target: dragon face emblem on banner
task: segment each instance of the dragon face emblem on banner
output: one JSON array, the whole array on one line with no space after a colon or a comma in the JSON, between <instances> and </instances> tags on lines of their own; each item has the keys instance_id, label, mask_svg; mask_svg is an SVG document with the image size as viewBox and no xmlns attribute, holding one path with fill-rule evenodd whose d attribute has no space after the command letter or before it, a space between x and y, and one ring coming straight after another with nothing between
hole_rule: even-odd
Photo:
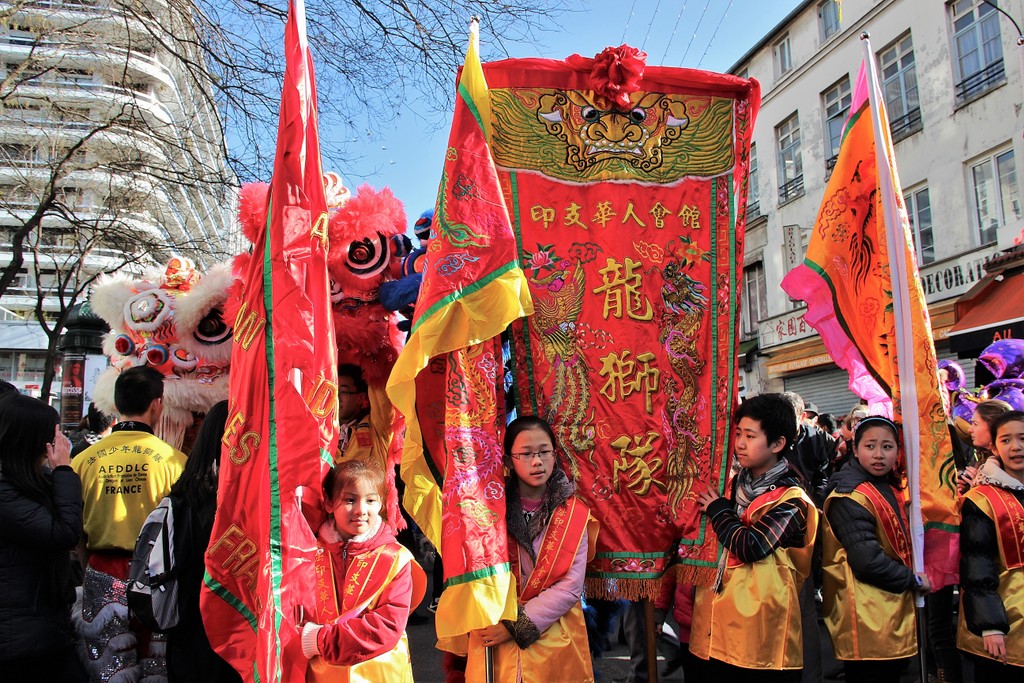
<instances>
[{"instance_id":1,"label":"dragon face emblem on banner","mask_svg":"<svg viewBox=\"0 0 1024 683\"><path fill-rule=\"evenodd\" d=\"M128 367L149 365L165 376L164 413L156 433L176 447L188 446L185 437L187 429L216 402L227 398L232 329L225 319L223 309L232 280L229 264L218 264L203 276L188 259L174 257L162 271L155 271L140 279L120 275L105 277L93 288L90 301L93 308L112 328L103 343L112 366L99 377L95 392L97 406L106 413L115 414L114 383L119 373Z\"/></svg>"},{"instance_id":2,"label":"dragon face emblem on banner","mask_svg":"<svg viewBox=\"0 0 1024 683\"><path fill-rule=\"evenodd\" d=\"M727 171L736 163L729 142L732 131L732 118L729 103L721 98L655 93L633 93L626 105L612 105L592 91L519 88L491 91L493 109L502 115L501 128L515 131L515 137L496 138L494 142L495 155L500 164L535 171L561 181L586 182L601 180L641 180L655 184L669 184L678 181L682 175L713 176Z\"/></svg>"},{"instance_id":3,"label":"dragon face emblem on banner","mask_svg":"<svg viewBox=\"0 0 1024 683\"><path fill-rule=\"evenodd\" d=\"M648 171L661 166L663 159L663 147L677 141L689 123L685 102L658 94L641 93L628 109L602 108L598 98L589 92L570 91L541 95L538 113L549 133L567 144L568 162L581 172L606 160L620 159L631 166Z\"/></svg>"}]
</instances>

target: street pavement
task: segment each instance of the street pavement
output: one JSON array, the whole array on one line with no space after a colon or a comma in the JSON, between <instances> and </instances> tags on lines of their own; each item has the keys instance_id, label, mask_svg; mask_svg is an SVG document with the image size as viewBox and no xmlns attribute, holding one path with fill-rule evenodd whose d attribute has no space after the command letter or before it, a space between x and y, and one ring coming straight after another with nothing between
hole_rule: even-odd
<instances>
[{"instance_id":1,"label":"street pavement","mask_svg":"<svg viewBox=\"0 0 1024 683\"><path fill-rule=\"evenodd\" d=\"M410 644L415 682L420 683L443 683L444 679L441 667L442 653L435 648L436 638L434 627L434 616L426 608L430 594L428 590L424 604L419 607L416 613L427 618L423 624L410 625L407 630ZM594 662L596 680L600 683L619 683L629 680L630 671L628 651L620 638L612 638L613 647ZM827 631L819 618L819 627L822 639L822 658L826 683L842 681L839 663L834 659ZM677 670L670 677L659 676L659 682L670 683L684 681L682 672ZM907 671L901 683L913 683L920 679L913 671ZM659 652L659 674L665 667L664 653ZM966 671L965 682L974 679Z\"/></svg>"}]
</instances>

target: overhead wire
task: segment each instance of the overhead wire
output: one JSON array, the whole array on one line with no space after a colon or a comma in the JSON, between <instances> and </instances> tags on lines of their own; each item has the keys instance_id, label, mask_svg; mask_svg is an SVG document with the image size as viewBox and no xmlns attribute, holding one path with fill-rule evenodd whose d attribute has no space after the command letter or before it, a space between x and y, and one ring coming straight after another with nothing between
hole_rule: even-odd
<instances>
[{"instance_id":1,"label":"overhead wire","mask_svg":"<svg viewBox=\"0 0 1024 683\"><path fill-rule=\"evenodd\" d=\"M692 34L679 66L682 66L685 61L694 40L698 32L711 0L707 0Z\"/></svg>"},{"instance_id":2,"label":"overhead wire","mask_svg":"<svg viewBox=\"0 0 1024 683\"><path fill-rule=\"evenodd\" d=\"M634 12L636 4L636 0L634 0L630 8L629 14L627 17L622 36L620 39L620 45L625 43L625 39L629 26L631 19L634 15Z\"/></svg>"},{"instance_id":3,"label":"overhead wire","mask_svg":"<svg viewBox=\"0 0 1024 683\"><path fill-rule=\"evenodd\" d=\"M661 0L658 0L655 9L648 27L647 33L641 46L641 51L643 51L646 45L646 43L649 37L654 23L660 8Z\"/></svg>"},{"instance_id":4,"label":"overhead wire","mask_svg":"<svg viewBox=\"0 0 1024 683\"><path fill-rule=\"evenodd\" d=\"M669 50L670 49L678 28L682 16L685 10L688 0L684 0L676 20L671 34L667 42L665 50L659 63L664 64Z\"/></svg>"},{"instance_id":5,"label":"overhead wire","mask_svg":"<svg viewBox=\"0 0 1024 683\"><path fill-rule=\"evenodd\" d=\"M717 36L717 34L733 3L733 0L730 0L725 10L720 18L708 43L698 63L697 68L700 68L712 44Z\"/></svg>"}]
</instances>

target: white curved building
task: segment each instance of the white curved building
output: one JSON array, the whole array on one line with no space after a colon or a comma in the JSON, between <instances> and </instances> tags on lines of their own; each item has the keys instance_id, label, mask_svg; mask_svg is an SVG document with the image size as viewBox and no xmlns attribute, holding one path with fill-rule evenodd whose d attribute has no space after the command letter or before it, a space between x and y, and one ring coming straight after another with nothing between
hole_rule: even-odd
<instances>
[{"instance_id":1,"label":"white curved building","mask_svg":"<svg viewBox=\"0 0 1024 683\"><path fill-rule=\"evenodd\" d=\"M25 261L14 283L0 299L0 377L30 390L41 381L47 340L33 314L38 292L71 274L74 281L83 281L96 272L125 267L139 270L174 253L190 256L204 267L237 253L232 227L236 181L227 164L223 130L213 98L210 75L196 46L198 39L190 19L160 0L24 0L0 3L0 161L0 268L12 262L14 235L42 215L38 228L26 237ZM43 310L52 315L65 307L55 289L44 299Z\"/></svg>"}]
</instances>

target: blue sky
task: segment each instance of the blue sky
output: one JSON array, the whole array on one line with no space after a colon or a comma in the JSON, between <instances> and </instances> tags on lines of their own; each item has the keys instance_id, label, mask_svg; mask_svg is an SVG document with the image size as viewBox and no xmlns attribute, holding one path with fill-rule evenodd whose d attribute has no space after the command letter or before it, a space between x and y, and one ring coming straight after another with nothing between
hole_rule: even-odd
<instances>
[{"instance_id":1,"label":"blue sky","mask_svg":"<svg viewBox=\"0 0 1024 683\"><path fill-rule=\"evenodd\" d=\"M648 65L684 66L722 72L730 67L798 4L799 0L579 0L569 5L575 9L539 37L536 45L517 44L510 47L510 57L564 58L574 53L592 56L609 46L618 46L624 42L648 52ZM433 129L416 116L406 116L398 119L392 128L380 134L352 140L347 147L347 159L356 159L344 168L335 168L325 159L325 167L342 173L346 186L354 188L365 181L376 187L388 185L405 204L410 226L423 210L434 205L451 118L451 109L433 117L441 123ZM487 48L491 37L486 26L481 26L482 53L486 59L494 51ZM329 120L320 120L321 138L332 134Z\"/></svg>"}]
</instances>

